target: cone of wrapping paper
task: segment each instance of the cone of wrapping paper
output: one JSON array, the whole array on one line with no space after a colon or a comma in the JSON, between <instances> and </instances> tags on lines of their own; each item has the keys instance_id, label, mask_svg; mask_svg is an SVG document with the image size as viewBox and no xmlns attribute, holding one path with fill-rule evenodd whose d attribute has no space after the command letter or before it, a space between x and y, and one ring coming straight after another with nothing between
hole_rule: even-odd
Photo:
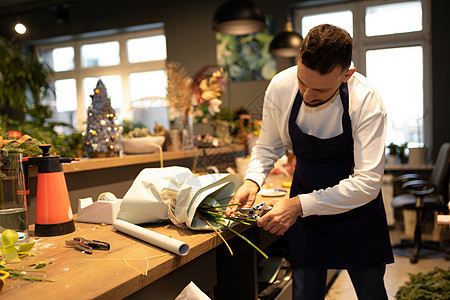
<instances>
[{"instance_id":1,"label":"cone of wrapping paper","mask_svg":"<svg viewBox=\"0 0 450 300\"><path fill-rule=\"evenodd\" d=\"M204 222L196 217L195 213L198 207L205 201L212 205L222 204L227 204L231 199L237 189L241 185L242 180L239 176L228 174L210 174L197 177L187 168L181 167L168 167L166 168L148 168L141 171L124 197L117 218L136 224L159 222L168 220L170 214L172 222L179 226L183 224L189 228L194 229L211 229Z\"/></svg>"}]
</instances>

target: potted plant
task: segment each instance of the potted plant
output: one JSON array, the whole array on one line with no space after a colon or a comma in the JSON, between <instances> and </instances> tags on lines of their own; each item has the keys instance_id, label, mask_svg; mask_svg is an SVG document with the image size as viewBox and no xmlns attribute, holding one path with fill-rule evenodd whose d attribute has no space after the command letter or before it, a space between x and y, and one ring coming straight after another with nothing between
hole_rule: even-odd
<instances>
[{"instance_id":1,"label":"potted plant","mask_svg":"<svg viewBox=\"0 0 450 300\"><path fill-rule=\"evenodd\" d=\"M51 69L48 65L41 63L36 55L24 52L16 45L0 36L0 114L7 114L10 118L22 122L25 118L25 112L26 108L34 104L39 104L41 95L45 94L52 90L50 84L49 77L52 73Z\"/></svg>"},{"instance_id":2,"label":"potted plant","mask_svg":"<svg viewBox=\"0 0 450 300\"><path fill-rule=\"evenodd\" d=\"M399 157L400 149L399 151L399 146L394 143L390 143L387 147L389 150L389 152L387 158L387 164L390 165L396 165Z\"/></svg>"},{"instance_id":3,"label":"potted plant","mask_svg":"<svg viewBox=\"0 0 450 300\"><path fill-rule=\"evenodd\" d=\"M407 156L406 151L408 148L408 143L406 142L398 146L398 156L402 164L407 164L408 162L408 154Z\"/></svg>"}]
</instances>

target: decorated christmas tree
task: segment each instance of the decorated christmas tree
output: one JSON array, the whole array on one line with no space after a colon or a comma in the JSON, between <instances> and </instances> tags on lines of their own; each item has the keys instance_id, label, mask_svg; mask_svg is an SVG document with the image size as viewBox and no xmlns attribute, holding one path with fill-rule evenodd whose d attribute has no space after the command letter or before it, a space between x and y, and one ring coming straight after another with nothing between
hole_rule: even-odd
<instances>
[{"instance_id":1,"label":"decorated christmas tree","mask_svg":"<svg viewBox=\"0 0 450 300\"><path fill-rule=\"evenodd\" d=\"M110 157L119 156L121 140L120 127L120 123L114 110L111 105L110 97L107 95L107 91L105 86L101 80L99 80L92 96L92 102L88 109L87 123L87 127L84 133L84 140L86 152L89 157Z\"/></svg>"}]
</instances>

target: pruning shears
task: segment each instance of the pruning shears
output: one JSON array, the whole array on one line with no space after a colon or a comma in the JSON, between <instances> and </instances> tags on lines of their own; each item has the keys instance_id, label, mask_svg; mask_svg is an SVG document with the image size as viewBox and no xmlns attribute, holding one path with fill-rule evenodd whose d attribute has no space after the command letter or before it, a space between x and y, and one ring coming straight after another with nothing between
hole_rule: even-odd
<instances>
[{"instance_id":1,"label":"pruning shears","mask_svg":"<svg viewBox=\"0 0 450 300\"><path fill-rule=\"evenodd\" d=\"M66 240L65 242L66 246L73 247L78 250L84 253L91 254L93 250L104 250L106 251L110 249L110 244L108 243L95 240L88 240L80 237L76 237L72 239L74 240Z\"/></svg>"},{"instance_id":2,"label":"pruning shears","mask_svg":"<svg viewBox=\"0 0 450 300\"><path fill-rule=\"evenodd\" d=\"M254 205L250 208L239 208L238 210L241 214L237 216L237 218L248 219L253 219L257 220L263 216L266 212L272 209L272 207L267 205L263 202L260 203L255 205Z\"/></svg>"}]
</instances>

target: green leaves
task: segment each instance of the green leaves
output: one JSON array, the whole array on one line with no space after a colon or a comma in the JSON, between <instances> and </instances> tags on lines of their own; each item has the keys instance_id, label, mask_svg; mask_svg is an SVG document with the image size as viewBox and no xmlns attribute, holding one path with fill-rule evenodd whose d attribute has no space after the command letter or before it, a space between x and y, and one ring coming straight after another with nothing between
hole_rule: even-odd
<instances>
[{"instance_id":1,"label":"green leaves","mask_svg":"<svg viewBox=\"0 0 450 300\"><path fill-rule=\"evenodd\" d=\"M433 271L427 273L409 274L410 280L400 287L395 296L399 300L421 299L426 300L426 299L439 300L445 300L450 299L450 268L446 271L436 267Z\"/></svg>"},{"instance_id":2,"label":"green leaves","mask_svg":"<svg viewBox=\"0 0 450 300\"><path fill-rule=\"evenodd\" d=\"M47 265L52 263L53 262L40 261L34 264L28 265L30 266L34 266L35 269L39 269L44 267L47 266Z\"/></svg>"},{"instance_id":3,"label":"green leaves","mask_svg":"<svg viewBox=\"0 0 450 300\"><path fill-rule=\"evenodd\" d=\"M3 257L2 261L7 262L17 262L21 260L21 258L28 256L33 256L34 254L28 252L34 247L34 242L26 243L18 245L20 246L15 246L19 239L18 235L15 231L10 229L6 229L1 235L1 239L2 245L0 249L0 253Z\"/></svg>"},{"instance_id":4,"label":"green leaves","mask_svg":"<svg viewBox=\"0 0 450 300\"><path fill-rule=\"evenodd\" d=\"M21 260L21 258L28 256L32 256L35 255L29 252L34 246L34 242L26 243L15 246L19 239L18 234L14 230L8 229L3 232L1 238L2 246L0 249L0 254L4 257L0 263L0 267L1 273L8 275L1 278L0 286L3 287L5 283L4 284L4 280L9 276L9 278L24 279L30 281L45 281L52 282L52 280L45 279L27 274L31 272L45 273L45 271L37 270L27 270L13 269L7 268L6 264L10 262L17 262ZM35 269L40 269L51 263L51 262L40 261L36 263L29 266L34 266Z\"/></svg>"},{"instance_id":5,"label":"green leaves","mask_svg":"<svg viewBox=\"0 0 450 300\"><path fill-rule=\"evenodd\" d=\"M3 260L10 262L15 262L20 261L17 250L14 245L18 242L19 238L18 234L15 231L8 229L1 234L2 250Z\"/></svg>"},{"instance_id":6,"label":"green leaves","mask_svg":"<svg viewBox=\"0 0 450 300\"><path fill-rule=\"evenodd\" d=\"M15 245L18 242L19 238L18 234L14 230L8 229L7 229L2 233L1 238L1 240L3 248L8 248Z\"/></svg>"},{"instance_id":7,"label":"green leaves","mask_svg":"<svg viewBox=\"0 0 450 300\"><path fill-rule=\"evenodd\" d=\"M6 267L6 264L3 260L0 264L0 270L5 271L9 273L9 278L23 279L26 280L34 282L34 281L38 281L53 282L53 280L46 279L38 277L28 274L29 273L46 273L46 271L40 270L30 270L14 269L10 269Z\"/></svg>"},{"instance_id":8,"label":"green leaves","mask_svg":"<svg viewBox=\"0 0 450 300\"><path fill-rule=\"evenodd\" d=\"M33 102L38 103L42 92L43 94L51 90L49 78L53 71L46 65L41 63L36 55L28 53L22 52L20 48L5 39L0 37L0 107L8 107L21 109L26 107L27 93L28 90L32 96Z\"/></svg>"}]
</instances>

